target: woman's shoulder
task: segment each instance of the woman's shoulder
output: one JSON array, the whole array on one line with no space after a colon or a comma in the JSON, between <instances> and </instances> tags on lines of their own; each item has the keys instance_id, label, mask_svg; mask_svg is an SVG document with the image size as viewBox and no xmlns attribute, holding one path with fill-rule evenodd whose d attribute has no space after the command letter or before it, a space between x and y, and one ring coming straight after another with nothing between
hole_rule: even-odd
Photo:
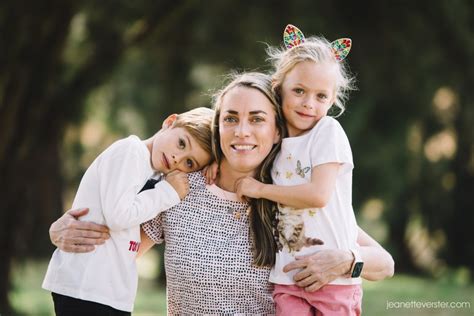
<instances>
[{"instance_id":1,"label":"woman's shoulder","mask_svg":"<svg viewBox=\"0 0 474 316\"><path fill-rule=\"evenodd\" d=\"M206 184L206 179L204 175L203 176L202 171L195 171L197 172L188 173L188 177L190 188L191 189L205 188Z\"/></svg>"}]
</instances>

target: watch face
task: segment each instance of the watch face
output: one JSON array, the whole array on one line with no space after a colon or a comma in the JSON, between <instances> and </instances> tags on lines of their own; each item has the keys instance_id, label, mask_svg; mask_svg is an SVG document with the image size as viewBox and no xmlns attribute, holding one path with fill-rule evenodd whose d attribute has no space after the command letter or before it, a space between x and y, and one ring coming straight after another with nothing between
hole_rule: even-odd
<instances>
[{"instance_id":1,"label":"watch face","mask_svg":"<svg viewBox=\"0 0 474 316\"><path fill-rule=\"evenodd\" d=\"M364 263L362 262L356 262L354 266L354 268L351 277L354 278L358 277L362 274L361 273Z\"/></svg>"}]
</instances>

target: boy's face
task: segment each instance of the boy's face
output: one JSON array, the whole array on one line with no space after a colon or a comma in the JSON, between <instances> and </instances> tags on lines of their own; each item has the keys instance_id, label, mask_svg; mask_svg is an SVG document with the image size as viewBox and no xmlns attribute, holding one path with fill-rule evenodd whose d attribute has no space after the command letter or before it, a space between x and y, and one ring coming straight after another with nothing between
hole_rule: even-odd
<instances>
[{"instance_id":1,"label":"boy's face","mask_svg":"<svg viewBox=\"0 0 474 316\"><path fill-rule=\"evenodd\" d=\"M155 170L159 172L168 173L174 170L179 170L183 172L193 172L201 169L205 166L210 163L211 157L210 153L204 150L185 128L164 126L161 131L154 136L153 145L151 154L152 158L152 165Z\"/></svg>"},{"instance_id":2,"label":"boy's face","mask_svg":"<svg viewBox=\"0 0 474 316\"><path fill-rule=\"evenodd\" d=\"M335 101L335 73L333 68L327 64L320 64L310 61L305 61L297 64L287 73L281 87L283 113L287 123L289 135L291 137L300 135L313 128L322 117L326 116L329 109Z\"/></svg>"}]
</instances>

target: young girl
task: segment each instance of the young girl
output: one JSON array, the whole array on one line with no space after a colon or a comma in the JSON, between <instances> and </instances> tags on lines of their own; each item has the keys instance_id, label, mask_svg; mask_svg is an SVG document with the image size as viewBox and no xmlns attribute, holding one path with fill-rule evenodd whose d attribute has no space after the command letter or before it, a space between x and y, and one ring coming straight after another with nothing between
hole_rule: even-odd
<instances>
[{"instance_id":1,"label":"young girl","mask_svg":"<svg viewBox=\"0 0 474 316\"><path fill-rule=\"evenodd\" d=\"M276 262L269 279L275 286L273 295L278 315L312 315L315 309L318 315L359 315L361 308L360 270L363 264L358 253L357 236L358 230L351 202L351 195L353 160L348 139L340 124L333 118L326 115L334 105L343 113L347 92L352 89L352 81L343 62L352 44L349 38L330 43L322 37L313 37L305 39L301 31L289 24L284 32L285 50L270 48L268 52L275 68L272 85L276 94L280 99L288 131L288 137L283 139L280 153L275 159L272 171L273 184L263 184L250 177L241 179L237 185L237 194L241 197L264 198L278 203L278 230ZM293 277L297 271L287 272L282 268L299 256L313 253L326 248L350 250L353 254L354 261L347 277L336 279L315 292L309 293L294 285Z\"/></svg>"}]
</instances>

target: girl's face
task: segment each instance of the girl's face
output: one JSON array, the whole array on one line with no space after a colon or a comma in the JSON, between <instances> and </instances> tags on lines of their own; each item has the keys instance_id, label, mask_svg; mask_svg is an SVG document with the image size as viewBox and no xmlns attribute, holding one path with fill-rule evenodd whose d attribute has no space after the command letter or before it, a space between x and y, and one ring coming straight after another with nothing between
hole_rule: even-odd
<instances>
[{"instance_id":1,"label":"girl's face","mask_svg":"<svg viewBox=\"0 0 474 316\"><path fill-rule=\"evenodd\" d=\"M274 144L278 142L280 137L276 127L275 112L272 104L263 93L254 88L242 87L235 87L226 93L223 98L220 107L219 123L220 143L224 158L226 164L230 166L234 171L252 175L270 152Z\"/></svg>"},{"instance_id":2,"label":"girl's face","mask_svg":"<svg viewBox=\"0 0 474 316\"><path fill-rule=\"evenodd\" d=\"M310 61L305 61L297 64L287 73L281 87L282 104L283 114L286 120L289 136L292 137L301 135L312 129L321 118L327 115L329 109L335 101L335 69L328 64L321 64Z\"/></svg>"}]
</instances>

